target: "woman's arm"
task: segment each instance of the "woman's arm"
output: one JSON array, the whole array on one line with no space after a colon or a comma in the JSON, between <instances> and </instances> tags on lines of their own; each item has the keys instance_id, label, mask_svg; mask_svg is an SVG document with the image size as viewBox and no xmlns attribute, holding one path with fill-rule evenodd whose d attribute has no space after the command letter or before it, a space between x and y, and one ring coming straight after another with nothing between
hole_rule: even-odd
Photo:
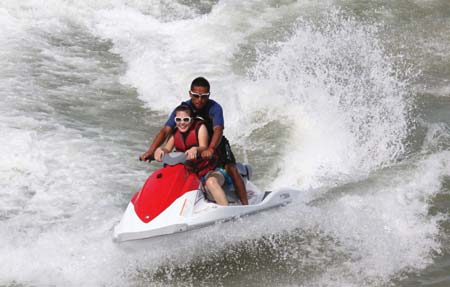
<instances>
[{"instance_id":1,"label":"woman's arm","mask_svg":"<svg viewBox=\"0 0 450 287\"><path fill-rule=\"evenodd\" d=\"M198 153L201 153L208 148L208 144L209 138L207 129L205 125L203 124L202 124L199 129L198 136L199 147L198 148Z\"/></svg>"},{"instance_id":2,"label":"woman's arm","mask_svg":"<svg viewBox=\"0 0 450 287\"><path fill-rule=\"evenodd\" d=\"M199 129L198 134L198 140L199 146L197 147L193 147L188 150L185 152L189 160L196 159L198 154L200 154L208 148L208 142L209 138L206 126L202 124Z\"/></svg>"},{"instance_id":3,"label":"woman's arm","mask_svg":"<svg viewBox=\"0 0 450 287\"><path fill-rule=\"evenodd\" d=\"M159 162L161 162L164 155L164 154L168 153L172 151L174 147L174 139L173 135L171 135L168 140L164 146L165 147L158 147L155 152L154 155L155 160L156 160Z\"/></svg>"}]
</instances>

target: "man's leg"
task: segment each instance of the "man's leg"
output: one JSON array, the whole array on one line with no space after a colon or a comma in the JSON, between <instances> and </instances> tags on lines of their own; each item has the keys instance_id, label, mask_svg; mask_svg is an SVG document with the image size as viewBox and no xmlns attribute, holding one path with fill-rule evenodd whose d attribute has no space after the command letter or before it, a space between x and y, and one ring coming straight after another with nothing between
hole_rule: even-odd
<instances>
[{"instance_id":1,"label":"man's leg","mask_svg":"<svg viewBox=\"0 0 450 287\"><path fill-rule=\"evenodd\" d=\"M227 173L231 178L233 182L234 188L235 186L235 191L243 205L248 205L247 194L245 184L237 169L236 165L236 161L233 153L229 144L228 140L223 136L218 148L219 149L218 153L220 154L219 159L223 165Z\"/></svg>"},{"instance_id":2,"label":"man's leg","mask_svg":"<svg viewBox=\"0 0 450 287\"><path fill-rule=\"evenodd\" d=\"M233 182L235 189L236 192L240 200L243 205L248 205L248 201L246 189L245 184L242 178L239 173L235 163L227 163L225 166L226 171L231 178Z\"/></svg>"}]
</instances>

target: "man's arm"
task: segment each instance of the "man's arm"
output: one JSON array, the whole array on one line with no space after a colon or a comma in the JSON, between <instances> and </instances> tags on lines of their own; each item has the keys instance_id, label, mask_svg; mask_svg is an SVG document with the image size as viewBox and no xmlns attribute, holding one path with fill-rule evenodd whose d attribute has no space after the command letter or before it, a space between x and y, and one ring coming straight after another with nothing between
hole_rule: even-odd
<instances>
[{"instance_id":1,"label":"man's arm","mask_svg":"<svg viewBox=\"0 0 450 287\"><path fill-rule=\"evenodd\" d=\"M213 127L213 134L209 145L207 149L201 153L202 158L211 158L213 155L216 147L217 147L221 140L223 135L223 126L218 125Z\"/></svg>"},{"instance_id":2,"label":"man's arm","mask_svg":"<svg viewBox=\"0 0 450 287\"><path fill-rule=\"evenodd\" d=\"M142 161L144 161L149 160L149 159L154 153L157 148L162 145L162 144L172 132L172 127L165 125L159 132L154 139L148 150L138 158Z\"/></svg>"}]
</instances>

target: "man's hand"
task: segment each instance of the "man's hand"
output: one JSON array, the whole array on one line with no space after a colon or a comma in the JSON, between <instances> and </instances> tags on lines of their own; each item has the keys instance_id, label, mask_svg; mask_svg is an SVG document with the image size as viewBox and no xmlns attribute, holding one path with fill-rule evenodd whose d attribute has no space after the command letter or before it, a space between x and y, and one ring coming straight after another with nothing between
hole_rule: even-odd
<instances>
[{"instance_id":1,"label":"man's hand","mask_svg":"<svg viewBox=\"0 0 450 287\"><path fill-rule=\"evenodd\" d=\"M146 161L150 162L154 159L152 157L154 152L157 148L158 147L162 145L165 140L169 137L172 132L172 128L169 126L164 126L159 132L154 139L148 150L138 158L142 161Z\"/></svg>"},{"instance_id":2,"label":"man's hand","mask_svg":"<svg viewBox=\"0 0 450 287\"><path fill-rule=\"evenodd\" d=\"M213 158L212 157L214 153L214 150L211 148L209 148L207 149L201 153L202 158L207 159Z\"/></svg>"},{"instance_id":3,"label":"man's hand","mask_svg":"<svg viewBox=\"0 0 450 287\"><path fill-rule=\"evenodd\" d=\"M150 156L151 158L151 153L149 153L148 151L146 152L139 157L139 160L142 161L146 161L151 162Z\"/></svg>"}]
</instances>

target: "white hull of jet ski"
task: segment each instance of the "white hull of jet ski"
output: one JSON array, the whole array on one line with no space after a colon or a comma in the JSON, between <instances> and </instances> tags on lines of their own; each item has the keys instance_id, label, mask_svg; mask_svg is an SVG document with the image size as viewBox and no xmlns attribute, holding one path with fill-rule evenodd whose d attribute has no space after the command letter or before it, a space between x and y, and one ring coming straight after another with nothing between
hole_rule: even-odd
<instances>
[{"instance_id":1,"label":"white hull of jet ski","mask_svg":"<svg viewBox=\"0 0 450 287\"><path fill-rule=\"evenodd\" d=\"M269 192L260 192L250 181L246 181L246 185L249 196L249 205L236 205L222 206L209 201L204 196L201 189L190 191L178 198L165 210L150 222L144 223L137 215L134 208L133 203L130 202L120 222L114 229L114 240L118 242L142 239L185 231L198 228L219 222L231 220L242 216L251 214L290 203L292 197L291 192L293 191L288 189Z\"/></svg>"},{"instance_id":2,"label":"white hull of jet ski","mask_svg":"<svg viewBox=\"0 0 450 287\"><path fill-rule=\"evenodd\" d=\"M185 231L209 225L217 222L230 220L235 218L269 209L286 204L290 202L294 191L289 189L282 189L271 192L261 192L250 180L252 172L251 166L239 163L236 166L246 185L249 205L241 205L234 191L230 190L230 186L224 188L230 205L222 206L210 201L205 197L200 180L197 175L188 171L183 164L186 159L185 153L167 153L162 160L166 166L152 173L140 191L133 196L119 224L115 226L113 234L114 240L118 242L143 239Z\"/></svg>"}]
</instances>

